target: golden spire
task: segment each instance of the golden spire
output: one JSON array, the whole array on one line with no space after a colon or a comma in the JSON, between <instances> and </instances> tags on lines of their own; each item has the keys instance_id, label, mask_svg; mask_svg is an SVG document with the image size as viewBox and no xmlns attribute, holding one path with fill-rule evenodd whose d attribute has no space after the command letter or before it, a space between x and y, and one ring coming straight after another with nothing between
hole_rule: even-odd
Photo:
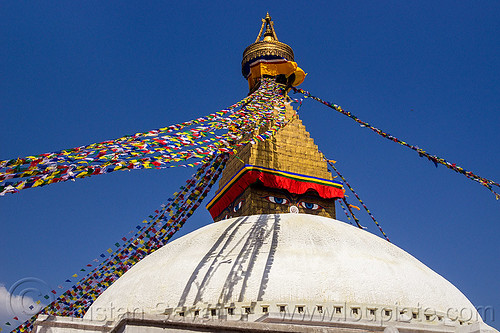
<instances>
[{"instance_id":1,"label":"golden spire","mask_svg":"<svg viewBox=\"0 0 500 333\"><path fill-rule=\"evenodd\" d=\"M268 12L267 12L266 16L262 21L262 25L259 33L255 41L255 43L259 41L261 37L264 26L266 27L266 30L264 34L264 41L272 41L270 40L278 41L274 28L274 22L272 21L270 16Z\"/></svg>"},{"instance_id":2,"label":"golden spire","mask_svg":"<svg viewBox=\"0 0 500 333\"><path fill-rule=\"evenodd\" d=\"M247 77L249 64L258 58L267 57L283 58L289 61L294 61L294 54L292 48L286 44L279 41L278 40L276 33L274 29L274 24L268 12L262 22L261 28L255 42L248 46L243 53L242 68L242 74ZM263 40L260 40L263 34Z\"/></svg>"}]
</instances>

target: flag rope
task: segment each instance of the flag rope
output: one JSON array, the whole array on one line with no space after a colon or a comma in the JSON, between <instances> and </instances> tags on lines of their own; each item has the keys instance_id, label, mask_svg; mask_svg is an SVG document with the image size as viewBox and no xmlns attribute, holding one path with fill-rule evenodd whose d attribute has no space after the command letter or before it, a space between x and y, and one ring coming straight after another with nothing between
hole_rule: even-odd
<instances>
[{"instance_id":1,"label":"flag rope","mask_svg":"<svg viewBox=\"0 0 500 333\"><path fill-rule=\"evenodd\" d=\"M318 97L314 96L309 92L300 88L292 87L295 93L301 93L306 98L310 98L323 104L335 110L340 113L349 117L358 123L363 127L368 128L385 138L409 148L417 152L420 157L426 157L428 160L433 162L437 168L438 163L443 165L452 170L458 173L465 175L466 177L479 183L490 190L494 194L496 199L500 201L500 194L493 190L493 186L500 187L500 184L494 181L477 175L457 165L435 155L430 154L417 146L412 145L393 136L361 120L350 112L345 110L338 105L323 100Z\"/></svg>"},{"instance_id":2,"label":"flag rope","mask_svg":"<svg viewBox=\"0 0 500 333\"><path fill-rule=\"evenodd\" d=\"M332 161L325 158L325 159L330 167L332 167L332 168L342 180L344 183L355 196L360 203L371 218L377 226L382 234L386 240L390 242L389 238L388 237L385 233L380 225L371 212L364 203L356 192L334 165Z\"/></svg>"}]
</instances>

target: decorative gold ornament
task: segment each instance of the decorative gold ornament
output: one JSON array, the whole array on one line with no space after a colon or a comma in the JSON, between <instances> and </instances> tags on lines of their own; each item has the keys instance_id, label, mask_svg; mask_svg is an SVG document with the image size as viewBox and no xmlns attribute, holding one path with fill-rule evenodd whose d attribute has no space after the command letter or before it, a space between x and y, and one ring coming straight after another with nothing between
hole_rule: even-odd
<instances>
[{"instance_id":1,"label":"decorative gold ornament","mask_svg":"<svg viewBox=\"0 0 500 333\"><path fill-rule=\"evenodd\" d=\"M268 12L263 20L260 31L255 42L247 47L243 52L242 69L242 74L245 75L244 69L245 65L262 56L274 56L281 57L289 61L294 61L294 54L292 48L286 44L278 41L274 28L274 23L271 18ZM265 26L265 29L263 40L260 40Z\"/></svg>"}]
</instances>

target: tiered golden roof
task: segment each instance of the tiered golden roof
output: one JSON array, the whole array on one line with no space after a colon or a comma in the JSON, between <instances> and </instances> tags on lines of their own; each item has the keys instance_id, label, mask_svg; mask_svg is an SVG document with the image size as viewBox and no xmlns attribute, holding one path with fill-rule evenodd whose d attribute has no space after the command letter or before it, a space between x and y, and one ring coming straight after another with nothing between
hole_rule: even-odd
<instances>
[{"instance_id":1,"label":"tiered golden roof","mask_svg":"<svg viewBox=\"0 0 500 333\"><path fill-rule=\"evenodd\" d=\"M272 139L264 141L259 141L252 145L249 144L239 149L235 156L231 157L226 165L219 182L219 190L225 186L245 165L253 165L320 178L329 180L333 179L325 161L317 146L291 106L287 104L286 113L287 125L278 131ZM289 212L287 207L270 203L262 198L274 194L267 189L256 186L249 186L244 192L227 211L213 220L218 221L228 217L245 216L259 214L280 214ZM334 199L323 199L318 197L313 201L321 205L322 209L314 212L306 211L299 207L299 212L318 215L332 218L336 217ZM233 206L242 201L241 209L236 212ZM260 133L264 132L269 128L261 128Z\"/></svg>"},{"instance_id":2,"label":"tiered golden roof","mask_svg":"<svg viewBox=\"0 0 500 333\"><path fill-rule=\"evenodd\" d=\"M228 162L219 182L219 187L224 186L234 174L240 170L245 164L262 166L268 168L307 175L320 178L332 180L332 176L327 167L327 164L314 141L297 115L291 106L287 105L285 114L288 124L277 132L273 139L263 141L259 141L252 145L248 144L240 149L235 157L232 157ZM268 128L262 128L260 132L265 132Z\"/></svg>"}]
</instances>

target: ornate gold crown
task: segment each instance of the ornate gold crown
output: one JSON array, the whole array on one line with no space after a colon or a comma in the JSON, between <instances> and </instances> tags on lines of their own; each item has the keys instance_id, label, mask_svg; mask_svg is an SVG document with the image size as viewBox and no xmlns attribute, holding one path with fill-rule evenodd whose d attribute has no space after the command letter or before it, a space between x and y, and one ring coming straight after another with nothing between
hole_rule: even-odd
<instances>
[{"instance_id":1,"label":"ornate gold crown","mask_svg":"<svg viewBox=\"0 0 500 333\"><path fill-rule=\"evenodd\" d=\"M248 65L254 60L258 58L265 57L276 58L280 57L290 61L294 61L294 54L292 48L286 44L278 41L273 25L274 24L268 12L263 20L260 31L255 42L247 47L243 52L242 69L242 73L246 78ZM262 42L260 39L265 25L266 28Z\"/></svg>"}]
</instances>

